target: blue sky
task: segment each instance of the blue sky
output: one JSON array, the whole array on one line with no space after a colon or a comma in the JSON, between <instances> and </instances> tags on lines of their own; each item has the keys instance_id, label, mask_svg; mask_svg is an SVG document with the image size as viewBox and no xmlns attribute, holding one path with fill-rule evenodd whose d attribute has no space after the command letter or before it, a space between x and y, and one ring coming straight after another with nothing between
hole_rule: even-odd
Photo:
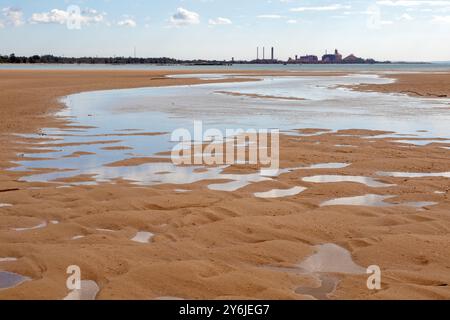
<instances>
[{"instance_id":1,"label":"blue sky","mask_svg":"<svg viewBox=\"0 0 450 320\"><path fill-rule=\"evenodd\" d=\"M58 0L26 1L0 0L0 55L14 52L19 55L46 54L73 56L131 56L136 45L138 56L221 59L250 59L256 57L256 46L276 47L276 58L285 59L297 55L310 54L322 55L327 50L339 49L344 55L352 53L366 58L371 57L376 59L433 61L450 60L450 0L386 0L362 1L302 0L116 0Z\"/></svg>"}]
</instances>

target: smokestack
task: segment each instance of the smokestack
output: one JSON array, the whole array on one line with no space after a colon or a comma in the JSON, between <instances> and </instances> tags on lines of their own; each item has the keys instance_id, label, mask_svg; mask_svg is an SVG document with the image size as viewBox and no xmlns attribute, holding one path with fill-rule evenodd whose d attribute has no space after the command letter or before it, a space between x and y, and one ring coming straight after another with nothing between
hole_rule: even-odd
<instances>
[{"instance_id":1,"label":"smokestack","mask_svg":"<svg viewBox=\"0 0 450 320\"><path fill-rule=\"evenodd\" d=\"M274 60L274 47L272 47L271 50L271 60Z\"/></svg>"}]
</instances>

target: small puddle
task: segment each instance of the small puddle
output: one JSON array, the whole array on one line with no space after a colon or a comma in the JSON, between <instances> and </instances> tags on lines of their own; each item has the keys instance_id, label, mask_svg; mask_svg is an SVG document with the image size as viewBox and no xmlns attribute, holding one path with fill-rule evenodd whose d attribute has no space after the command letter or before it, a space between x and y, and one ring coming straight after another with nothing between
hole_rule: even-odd
<instances>
[{"instance_id":1,"label":"small puddle","mask_svg":"<svg viewBox=\"0 0 450 320\"><path fill-rule=\"evenodd\" d=\"M220 191L231 192L236 191L245 187L253 183L268 181L272 181L272 179L268 177L260 175L258 172L254 174L238 175L227 174L223 174L218 177L218 179L231 180L235 180L230 182L215 184L208 185L208 189L215 191Z\"/></svg>"},{"instance_id":2,"label":"small puddle","mask_svg":"<svg viewBox=\"0 0 450 320\"><path fill-rule=\"evenodd\" d=\"M439 143L446 144L450 143L450 140L397 140L393 142L413 145L418 146L427 146L434 143Z\"/></svg>"},{"instance_id":3,"label":"small puddle","mask_svg":"<svg viewBox=\"0 0 450 320\"><path fill-rule=\"evenodd\" d=\"M398 204L400 206L405 206L417 208L423 208L438 205L436 204L440 204L436 202L406 202Z\"/></svg>"},{"instance_id":4,"label":"small puddle","mask_svg":"<svg viewBox=\"0 0 450 320\"><path fill-rule=\"evenodd\" d=\"M370 194L367 195L352 197L339 198L323 202L320 206L322 207L329 206L357 206L380 207L405 206L417 208L423 208L439 204L436 202L411 202L393 203L385 202L385 200L394 198L397 196L385 196Z\"/></svg>"},{"instance_id":5,"label":"small puddle","mask_svg":"<svg viewBox=\"0 0 450 320\"><path fill-rule=\"evenodd\" d=\"M317 276L321 282L320 288L300 287L296 290L296 293L312 296L314 298L320 300L328 300L330 295L335 291L339 282L338 278L328 274L366 274L366 269L356 264L353 260L350 252L343 248L334 244L324 244L316 246L316 253L304 260L298 267L306 273L309 273Z\"/></svg>"},{"instance_id":6,"label":"small puddle","mask_svg":"<svg viewBox=\"0 0 450 320\"><path fill-rule=\"evenodd\" d=\"M0 271L0 290L5 289L7 289L15 287L23 283L24 282L31 280L29 277L27 277L14 273L10 272Z\"/></svg>"},{"instance_id":7,"label":"small puddle","mask_svg":"<svg viewBox=\"0 0 450 320\"><path fill-rule=\"evenodd\" d=\"M47 227L47 222L43 222L33 227L23 228L14 228L11 230L19 232L34 230L41 229Z\"/></svg>"},{"instance_id":8,"label":"small puddle","mask_svg":"<svg viewBox=\"0 0 450 320\"><path fill-rule=\"evenodd\" d=\"M74 290L69 293L63 300L79 300L84 301L95 300L97 295L100 290L100 289L96 282L88 280L82 280L81 283L81 289L79 290Z\"/></svg>"},{"instance_id":9,"label":"small puddle","mask_svg":"<svg viewBox=\"0 0 450 320\"><path fill-rule=\"evenodd\" d=\"M305 260L298 267L308 273L330 273L353 274L365 274L367 270L353 262L351 255L349 251L335 244L324 244L316 246L316 253Z\"/></svg>"},{"instance_id":10,"label":"small puddle","mask_svg":"<svg viewBox=\"0 0 450 320\"><path fill-rule=\"evenodd\" d=\"M12 205L11 204L1 203L0 204L0 208L12 207Z\"/></svg>"},{"instance_id":11,"label":"small puddle","mask_svg":"<svg viewBox=\"0 0 450 320\"><path fill-rule=\"evenodd\" d=\"M391 187L395 185L383 183L374 179L369 177L357 176L352 176L330 175L320 175L318 176L306 177L302 180L306 182L317 183L332 183L347 182L351 182L363 184L369 187L379 188L386 187Z\"/></svg>"},{"instance_id":12,"label":"small puddle","mask_svg":"<svg viewBox=\"0 0 450 320\"><path fill-rule=\"evenodd\" d=\"M83 235L78 235L73 237L72 236L71 240L78 240L86 237Z\"/></svg>"},{"instance_id":13,"label":"small puddle","mask_svg":"<svg viewBox=\"0 0 450 320\"><path fill-rule=\"evenodd\" d=\"M318 164L312 165L308 167L302 168L298 168L301 169L311 170L320 169L341 169L346 168L351 165L350 164L344 163L321 163L323 164Z\"/></svg>"},{"instance_id":14,"label":"small puddle","mask_svg":"<svg viewBox=\"0 0 450 320\"><path fill-rule=\"evenodd\" d=\"M339 282L338 278L322 274L319 278L321 282L321 286L317 288L303 287L298 288L295 292L299 294L304 295L310 296L318 300L330 300L329 295L333 293L336 289Z\"/></svg>"},{"instance_id":15,"label":"small puddle","mask_svg":"<svg viewBox=\"0 0 450 320\"><path fill-rule=\"evenodd\" d=\"M335 147L344 148L357 148L356 146L350 145L337 144L336 146L335 144Z\"/></svg>"},{"instance_id":16,"label":"small puddle","mask_svg":"<svg viewBox=\"0 0 450 320\"><path fill-rule=\"evenodd\" d=\"M154 236L154 234L149 232L138 232L135 237L130 240L136 242L141 243L149 243L150 241Z\"/></svg>"},{"instance_id":17,"label":"small puddle","mask_svg":"<svg viewBox=\"0 0 450 320\"><path fill-rule=\"evenodd\" d=\"M383 201L394 197L392 196L384 196L369 194L370 195L359 196L353 197L339 198L323 202L321 205L322 207L329 206L371 206L378 207L388 206L393 205Z\"/></svg>"},{"instance_id":18,"label":"small puddle","mask_svg":"<svg viewBox=\"0 0 450 320\"><path fill-rule=\"evenodd\" d=\"M236 191L245 187L253 183L263 182L267 181L271 181L275 178L281 175L299 170L333 169L339 169L348 167L351 164L341 163L322 163L304 167L298 167L275 170L266 169L262 169L260 173L244 174L226 174L216 173L215 179L220 180L234 180L229 182L209 185L208 189L216 191L220 191L231 192Z\"/></svg>"},{"instance_id":19,"label":"small puddle","mask_svg":"<svg viewBox=\"0 0 450 320\"><path fill-rule=\"evenodd\" d=\"M266 192L262 192L254 193L254 196L258 198L265 198L269 199L274 198L278 198L294 196L299 194L306 190L307 188L297 186L290 189L274 189Z\"/></svg>"},{"instance_id":20,"label":"small puddle","mask_svg":"<svg viewBox=\"0 0 450 320\"><path fill-rule=\"evenodd\" d=\"M401 172L377 172L377 175L387 177L408 178L413 178L434 177L441 177L450 178L450 172L434 173L421 173Z\"/></svg>"},{"instance_id":21,"label":"small puddle","mask_svg":"<svg viewBox=\"0 0 450 320\"><path fill-rule=\"evenodd\" d=\"M7 257L3 258L0 258L0 263L5 262L13 262L18 260L17 258L11 257Z\"/></svg>"},{"instance_id":22,"label":"small puddle","mask_svg":"<svg viewBox=\"0 0 450 320\"><path fill-rule=\"evenodd\" d=\"M296 289L296 293L310 296L318 300L330 300L329 295L335 291L339 283L339 279L338 274L366 274L366 269L356 264L353 260L350 252L344 248L334 244L330 243L313 247L317 251L295 267L268 267L268 269L279 272L285 272L306 275L311 275L321 282L320 287L309 287L303 286Z\"/></svg>"}]
</instances>

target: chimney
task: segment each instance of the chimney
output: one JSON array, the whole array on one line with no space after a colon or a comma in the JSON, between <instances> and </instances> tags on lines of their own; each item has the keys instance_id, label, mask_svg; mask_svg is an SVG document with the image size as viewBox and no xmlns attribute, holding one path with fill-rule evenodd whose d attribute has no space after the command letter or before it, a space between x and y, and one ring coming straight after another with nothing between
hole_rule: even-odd
<instances>
[{"instance_id":1,"label":"chimney","mask_svg":"<svg viewBox=\"0 0 450 320\"><path fill-rule=\"evenodd\" d=\"M274 47L272 47L271 50L271 59L273 62L274 58Z\"/></svg>"}]
</instances>

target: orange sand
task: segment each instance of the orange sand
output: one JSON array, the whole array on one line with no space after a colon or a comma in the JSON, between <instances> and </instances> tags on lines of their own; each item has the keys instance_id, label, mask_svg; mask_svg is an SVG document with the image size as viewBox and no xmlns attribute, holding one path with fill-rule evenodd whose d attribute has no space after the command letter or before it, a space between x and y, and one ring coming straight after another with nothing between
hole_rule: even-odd
<instances>
[{"instance_id":1,"label":"orange sand","mask_svg":"<svg viewBox=\"0 0 450 320\"><path fill-rule=\"evenodd\" d=\"M250 298L265 299L312 299L295 291L300 287L313 287L321 285L314 277L271 267L295 267L313 253L315 244L335 243L349 250L355 263L364 267L375 264L380 266L383 272L382 291L369 291L366 286L367 276L338 274L339 283L331 299L450 299L450 235L450 219L449 180L445 178L379 178L384 182L397 185L386 188L373 188L353 183L316 184L303 182L301 177L326 174L361 175L375 177L376 171L450 172L449 151L434 144L422 147L405 147L388 139L362 139L360 135L375 135L379 133L353 130L307 137L281 137L281 164L283 168L331 162L352 163L349 167L342 169L301 170L285 174L273 181L256 183L236 192L226 193L207 190L208 181L178 186L137 187L125 181L59 189L49 184L17 182L20 174L4 170L16 159L15 153L25 153L33 141L10 136L16 132L31 133L42 127L67 125L50 114L61 106L56 101L57 97L80 91L104 89L203 83L192 79L164 79L165 72L53 71L0 71L0 134L0 202L14 205L0 209L0 257L18 257L17 261L0 263L0 269L25 275L34 279L15 288L0 291L0 299L60 299L66 296L66 268L70 265L80 265L83 278L96 281L101 288L98 299L153 299L166 296L195 299ZM421 211L405 206L375 208L367 207L320 207L321 202L336 198L373 194L394 195L393 202L432 201L440 203ZM435 93L445 92L434 75L423 76L437 85L430 87L421 87L417 77L404 75L401 90ZM253 193L277 189L288 189L297 186L308 187L306 191L294 197L266 200L253 197ZM139 230L155 233L152 244L142 244L130 241ZM53 220L60 222L40 229L18 232L10 229L36 226ZM237 165L229 170L243 172L250 169ZM377 90L400 90L393 87L377 86ZM142 159L136 159L127 165L139 165ZM344 143L358 148L335 147ZM70 240L79 234L86 237L76 240ZM175 192L174 189L186 189L191 192ZM110 229L116 232L101 231L97 229ZM304 132L317 132L316 128ZM344 133L355 136L339 136Z\"/></svg>"}]
</instances>

